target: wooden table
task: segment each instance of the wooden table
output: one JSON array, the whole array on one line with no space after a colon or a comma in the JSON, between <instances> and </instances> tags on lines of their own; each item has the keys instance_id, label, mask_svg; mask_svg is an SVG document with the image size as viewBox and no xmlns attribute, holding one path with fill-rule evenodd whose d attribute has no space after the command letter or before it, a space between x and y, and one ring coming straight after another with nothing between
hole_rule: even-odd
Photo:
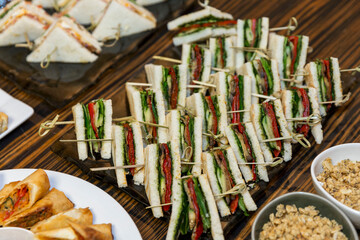
<instances>
[{"instance_id":1,"label":"wooden table","mask_svg":"<svg viewBox=\"0 0 360 240\"><path fill-rule=\"evenodd\" d=\"M46 104L44 100L21 91L10 81L0 78L0 87L15 97L35 108L35 114L26 122L0 141L0 169L27 168L38 168L49 169L67 173L84 179L98 186L110 194L126 209L138 227L143 239L162 239L166 235L167 225L164 221L153 218L151 212L144 209L142 205L111 185L102 183L85 175L76 167L52 152L49 147L71 128L70 126L60 127L43 138L39 137L37 133L40 123L59 114L63 120L72 120L70 107L79 101L86 102L99 97L109 98L124 90L124 83L128 80L147 63L152 55L159 55L172 46L171 39L173 35L164 28L157 30L158 35L155 42L146 42L133 56L120 61L102 75L99 83L91 88L68 105L60 109L55 109ZM289 18L295 16L299 22L299 26L295 33L304 34L310 36L310 44L313 48L313 52L308 55L308 61L331 56L338 57L341 68L351 68L360 64L360 3L356 1L312 1L308 0L290 1L266 1L212 0L211 5L231 14L236 18L257 18L263 16L270 16L270 26L274 27L287 25ZM260 209L271 200L287 192L298 191L314 192L310 174L310 165L315 156L325 149L338 144L360 141L360 90L359 73L351 90L352 94L350 102L335 110L332 115L327 118L324 129L324 142L309 149L302 149L294 153L293 160L286 165L275 178L271 179L265 190L264 198L257 202ZM231 239L242 239L249 238L256 212L238 226L230 235ZM346 79L355 79L355 77L347 77Z\"/></svg>"}]
</instances>

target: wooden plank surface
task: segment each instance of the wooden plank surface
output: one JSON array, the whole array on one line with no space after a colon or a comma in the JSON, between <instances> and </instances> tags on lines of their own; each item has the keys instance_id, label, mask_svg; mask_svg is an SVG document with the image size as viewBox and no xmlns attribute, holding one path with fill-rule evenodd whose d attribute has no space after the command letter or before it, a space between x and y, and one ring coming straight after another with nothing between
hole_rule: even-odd
<instances>
[{"instance_id":1,"label":"wooden plank surface","mask_svg":"<svg viewBox=\"0 0 360 240\"><path fill-rule=\"evenodd\" d=\"M151 212L144 209L142 205L112 186L90 178L82 173L78 168L59 157L50 150L50 146L69 130L70 126L59 127L41 139L37 134L40 123L45 120L53 118L56 114L60 114L62 120L72 120L70 107L80 101L85 102L98 97L110 98L116 94L124 93L124 83L129 80L143 69L143 65L151 61L150 56L159 55L172 47L171 37L175 34L168 31L164 28L160 28L157 33L157 37L141 46L137 52L116 64L102 75L98 84L91 88L65 107L60 109L55 109L51 107L38 97L27 94L17 89L13 83L0 78L0 87L13 96L25 102L34 108L35 114L26 122L0 141L0 169L25 168L43 168L63 172L80 177L100 187L116 199L128 212L138 227L143 239L162 239L166 235L167 222L153 218ZM308 35L314 51L308 55L308 61L329 56L339 57L340 68L350 68L360 64L360 1L307 1L266 1L212 0L211 5L229 13L233 14L234 18L255 18L263 16L270 16L270 27L285 26L291 16L295 16L299 22L299 26L295 33ZM260 208L273 199L287 192L298 191L314 192L310 175L310 165L315 156L328 147L343 143L360 141L360 88L359 74L353 76L347 74L342 77L348 81L345 85L351 86L352 97L349 102L342 107L338 108L327 118L324 129L324 143L305 150L295 146L294 158L267 185L261 199L257 203ZM251 225L256 215L257 211L244 221L228 235L230 239L248 239L251 232ZM198 6L192 9L199 9Z\"/></svg>"}]
</instances>

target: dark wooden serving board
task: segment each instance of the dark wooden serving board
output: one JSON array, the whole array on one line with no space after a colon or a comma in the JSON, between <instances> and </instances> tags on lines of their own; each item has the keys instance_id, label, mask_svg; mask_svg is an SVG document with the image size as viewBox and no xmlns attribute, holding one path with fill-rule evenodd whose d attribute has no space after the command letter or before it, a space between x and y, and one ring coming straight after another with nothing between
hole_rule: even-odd
<instances>
[{"instance_id":1,"label":"dark wooden serving board","mask_svg":"<svg viewBox=\"0 0 360 240\"><path fill-rule=\"evenodd\" d=\"M85 64L67 63L51 63L47 69L41 68L39 63L28 63L25 58L31 51L25 48L17 48L13 46L7 47L0 47L0 75L14 82L20 88L32 94L39 96L55 107L63 107L73 99L98 81L99 77L103 72L114 64L120 61L125 56L135 52L138 48L138 46L143 45L147 42L154 42L159 38L158 29L164 26L168 20L172 19L182 13L194 3L194 0L169 0L169 1L149 6L148 9L153 13L157 20L157 29L137 34L122 38L112 47L103 47L98 59L94 62Z\"/></svg>"}]
</instances>

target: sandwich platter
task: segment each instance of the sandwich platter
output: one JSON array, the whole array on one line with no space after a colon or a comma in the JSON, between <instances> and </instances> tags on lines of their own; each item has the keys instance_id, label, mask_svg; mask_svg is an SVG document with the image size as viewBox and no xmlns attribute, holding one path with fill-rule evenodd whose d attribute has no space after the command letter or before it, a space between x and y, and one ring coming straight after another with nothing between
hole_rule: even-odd
<instances>
[{"instance_id":1,"label":"sandwich platter","mask_svg":"<svg viewBox=\"0 0 360 240\"><path fill-rule=\"evenodd\" d=\"M7 79L15 82L19 87L28 92L39 96L52 105L56 107L62 107L89 87L97 82L100 75L112 65L130 53L132 57L136 57L136 51L141 43L143 44L149 41L153 41L157 38L155 32L155 24L143 29L144 23L136 28L139 32L133 31L118 39L106 38L110 39L102 46L102 50L99 54L99 46L95 45L97 50L93 53L82 48L76 40L67 37L60 31L56 29L56 23L64 25L64 21L60 23L53 18L48 13L45 18L48 20L48 24L53 24L51 30L44 32L38 31L37 35L32 35L34 31L27 32L27 29L33 29L36 25L38 29L44 29L35 24L28 26L19 26L31 22L25 19L17 24L18 28L8 30L11 37L14 32L25 31L20 34L21 38L28 38L32 44L34 49L33 54L30 55L31 51L27 48L29 44L20 44L26 47L15 47L15 45L8 45L19 41L24 43L24 39L14 39L15 42L10 42L10 37L0 34L0 73ZM184 1L171 0L169 1L139 1L145 4L148 3L156 3L155 5L147 6L149 16L154 15L157 27L161 27L164 23L164 21L177 16L182 11L187 9L194 1ZM15 6L26 5L17 11L32 11L33 14L45 15L44 10L37 13L39 8L22 2ZM69 46L80 46L70 52L77 53L77 57L69 56L69 48L65 51L60 51L66 44ZM46 65L50 61L58 60L63 61L72 61L76 59L84 63L74 63L52 62L45 68L40 67L40 62L45 62L41 65ZM54 1L34 1L36 5L51 6ZM70 9L66 9L69 13L62 13L69 17L71 13L79 15L79 9L73 9L73 13ZM92 2L103 4L111 1L103 0L93 0ZM109 16L102 25L107 26L113 17ZM69 2L67 6L78 1L56 1L60 4ZM81 31L84 38L89 38L88 34L84 28ZM67 21L67 25L76 28L76 23L75 25ZM87 1L79 1L78 4L87 5ZM139 18L137 16L129 15L127 19ZM54 11L45 7L46 12L52 13ZM115 0L111 2L125 2L122 0ZM110 26L110 31L118 26ZM62 43L53 39L63 39ZM42 38L37 38L40 34L44 34ZM5 39L2 45L1 38ZM124 11L119 8L118 11ZM87 23L86 27L90 27ZM110 8L116 8L116 6Z\"/></svg>"},{"instance_id":2,"label":"sandwich platter","mask_svg":"<svg viewBox=\"0 0 360 240\"><path fill-rule=\"evenodd\" d=\"M79 178L66 174L48 170L45 171L49 178L51 188L55 188L65 193L66 196L74 203L76 208L89 208L93 214L94 218L94 224L107 223L112 223L112 233L115 240L124 239L142 239L140 234L135 224L127 213L120 204L104 191L92 184ZM0 170L0 189L2 189L6 183L22 180L35 171L35 169L15 169L11 170Z\"/></svg>"}]
</instances>

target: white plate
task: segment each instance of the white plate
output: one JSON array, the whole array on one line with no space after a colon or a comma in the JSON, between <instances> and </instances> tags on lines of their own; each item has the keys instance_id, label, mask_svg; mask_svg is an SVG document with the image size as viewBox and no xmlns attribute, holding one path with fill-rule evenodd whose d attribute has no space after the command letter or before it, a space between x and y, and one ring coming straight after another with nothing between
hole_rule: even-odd
<instances>
[{"instance_id":1,"label":"white plate","mask_svg":"<svg viewBox=\"0 0 360 240\"><path fill-rule=\"evenodd\" d=\"M89 207L93 214L94 218L94 224L107 223L112 223L112 232L115 240L126 239L142 239L140 234L135 224L129 215L117 201L105 192L96 186L79 178L66 174L49 170L45 170L49 178L50 182L51 188L55 187L59 190L63 191L68 198L73 202L76 208L82 208ZM4 170L0 171L0 190L7 183L18 180L22 180L36 170L34 169L14 169L12 170Z\"/></svg>"},{"instance_id":2,"label":"white plate","mask_svg":"<svg viewBox=\"0 0 360 240\"><path fill-rule=\"evenodd\" d=\"M1 139L33 115L34 111L31 107L17 99L13 97L6 92L4 90L0 89L0 112L3 112L8 115L8 129L0 135L0 139Z\"/></svg>"}]
</instances>

